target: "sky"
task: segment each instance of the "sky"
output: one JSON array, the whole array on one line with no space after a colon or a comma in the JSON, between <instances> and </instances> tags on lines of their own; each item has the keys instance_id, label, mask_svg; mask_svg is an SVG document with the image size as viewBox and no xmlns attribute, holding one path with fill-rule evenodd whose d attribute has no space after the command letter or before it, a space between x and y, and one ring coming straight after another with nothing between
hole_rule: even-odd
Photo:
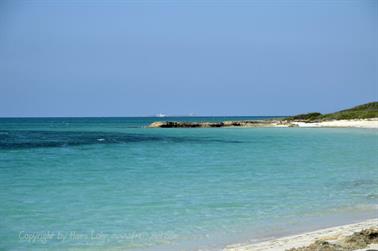
<instances>
[{"instance_id":1,"label":"sky","mask_svg":"<svg viewBox=\"0 0 378 251\"><path fill-rule=\"evenodd\" d=\"M49 116L146 116L162 113L170 115L185 115L189 114L217 116L230 115L288 115L307 112L330 112L364 103L378 100L378 1L251 1L241 0L167 1L127 0L93 1L77 0L13 1L1 0L0 5L0 117Z\"/></svg>"}]
</instances>

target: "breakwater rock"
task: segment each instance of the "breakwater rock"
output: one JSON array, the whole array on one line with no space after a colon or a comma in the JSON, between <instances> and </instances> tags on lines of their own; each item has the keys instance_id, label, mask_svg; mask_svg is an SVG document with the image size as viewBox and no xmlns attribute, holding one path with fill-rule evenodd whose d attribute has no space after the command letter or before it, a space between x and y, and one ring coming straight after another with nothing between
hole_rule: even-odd
<instances>
[{"instance_id":1,"label":"breakwater rock","mask_svg":"<svg viewBox=\"0 0 378 251\"><path fill-rule=\"evenodd\" d=\"M282 120L245 120L241 121L233 121L211 122L194 122L172 121L160 121L151 123L147 128L209 128L232 127L291 127L296 125L289 122Z\"/></svg>"}]
</instances>

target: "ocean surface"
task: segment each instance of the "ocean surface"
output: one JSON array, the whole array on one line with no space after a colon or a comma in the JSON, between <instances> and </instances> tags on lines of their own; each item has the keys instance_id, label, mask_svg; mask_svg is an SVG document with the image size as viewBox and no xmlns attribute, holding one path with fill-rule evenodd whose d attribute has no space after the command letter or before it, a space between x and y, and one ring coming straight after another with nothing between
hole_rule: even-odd
<instances>
[{"instance_id":1,"label":"ocean surface","mask_svg":"<svg viewBox=\"0 0 378 251\"><path fill-rule=\"evenodd\" d=\"M224 245L241 242L251 242L339 223L378 216L378 130L370 129L280 128L225 128L151 129L143 127L154 121L165 120L211 121L242 119L237 117L190 118L4 118L0 119L0 250L220 250Z\"/></svg>"}]
</instances>

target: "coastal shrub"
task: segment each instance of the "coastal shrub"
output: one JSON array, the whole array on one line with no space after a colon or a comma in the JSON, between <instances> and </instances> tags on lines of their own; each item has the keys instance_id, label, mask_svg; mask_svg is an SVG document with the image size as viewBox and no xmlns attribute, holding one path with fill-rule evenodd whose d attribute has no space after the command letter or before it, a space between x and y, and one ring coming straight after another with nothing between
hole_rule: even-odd
<instances>
[{"instance_id":1,"label":"coastal shrub","mask_svg":"<svg viewBox=\"0 0 378 251\"><path fill-rule=\"evenodd\" d=\"M287 120L314 120L319 118L322 114L317 112L310 112L312 113L301 114L297 115L287 118Z\"/></svg>"},{"instance_id":2,"label":"coastal shrub","mask_svg":"<svg viewBox=\"0 0 378 251\"><path fill-rule=\"evenodd\" d=\"M322 115L320 119L331 120L352 119L358 119L377 118L378 116L378 102L372 102L365 104L361 105L348 109L333 113L329 114Z\"/></svg>"},{"instance_id":3,"label":"coastal shrub","mask_svg":"<svg viewBox=\"0 0 378 251\"><path fill-rule=\"evenodd\" d=\"M302 114L297 115L286 118L286 120L293 120L304 121L309 122L317 120L328 120L359 119L378 118L378 102L372 102L361 105L348 109L343 110L333 113L326 114L322 114L317 112Z\"/></svg>"}]
</instances>

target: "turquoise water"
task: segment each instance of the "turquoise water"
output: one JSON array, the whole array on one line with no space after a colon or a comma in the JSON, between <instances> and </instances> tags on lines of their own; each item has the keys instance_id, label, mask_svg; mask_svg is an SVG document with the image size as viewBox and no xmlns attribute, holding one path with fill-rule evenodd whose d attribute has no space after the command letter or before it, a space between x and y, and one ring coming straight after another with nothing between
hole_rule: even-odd
<instances>
[{"instance_id":1,"label":"turquoise water","mask_svg":"<svg viewBox=\"0 0 378 251\"><path fill-rule=\"evenodd\" d=\"M330 224L329 219L374 217L377 213L378 195L378 131L369 129L279 128L148 129L142 127L159 118L56 118L52 119L0 119L0 250L198 250L217 250L224 245L235 242L261 239L301 229ZM228 118L184 118L188 120L224 120Z\"/></svg>"}]
</instances>

